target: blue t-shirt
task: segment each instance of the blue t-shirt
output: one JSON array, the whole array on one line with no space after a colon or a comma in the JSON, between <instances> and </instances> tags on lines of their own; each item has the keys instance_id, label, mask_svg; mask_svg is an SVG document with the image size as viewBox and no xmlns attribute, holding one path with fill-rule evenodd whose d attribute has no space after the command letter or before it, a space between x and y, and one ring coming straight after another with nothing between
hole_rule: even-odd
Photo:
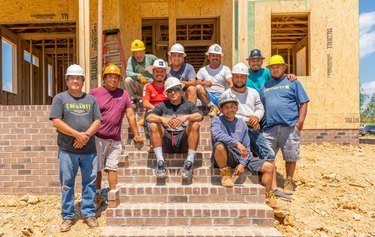
<instances>
[{"instance_id":1,"label":"blue t-shirt","mask_svg":"<svg viewBox=\"0 0 375 237\"><path fill-rule=\"evenodd\" d=\"M250 69L249 70L249 74L247 78L246 85L246 86L254 89L258 91L259 91L262 86L263 86L265 82L269 81L272 79L269 69L265 68L261 68L259 71L255 72Z\"/></svg>"},{"instance_id":2,"label":"blue t-shirt","mask_svg":"<svg viewBox=\"0 0 375 237\"><path fill-rule=\"evenodd\" d=\"M167 79L168 78L172 76L177 78L181 81L190 81L191 78L196 78L196 75L194 67L190 64L186 63L183 63L180 68L179 71L174 71L172 67L170 65L171 70L170 71L167 75Z\"/></svg>"},{"instance_id":3,"label":"blue t-shirt","mask_svg":"<svg viewBox=\"0 0 375 237\"><path fill-rule=\"evenodd\" d=\"M291 126L295 126L296 123L299 117L299 105L302 103L309 102L309 99L304 89L301 84L298 80L290 81L286 76L279 80L271 80L265 83L261 88L259 92L261 99L265 109L265 113L266 123L265 128L269 128L275 125Z\"/></svg>"}]
</instances>

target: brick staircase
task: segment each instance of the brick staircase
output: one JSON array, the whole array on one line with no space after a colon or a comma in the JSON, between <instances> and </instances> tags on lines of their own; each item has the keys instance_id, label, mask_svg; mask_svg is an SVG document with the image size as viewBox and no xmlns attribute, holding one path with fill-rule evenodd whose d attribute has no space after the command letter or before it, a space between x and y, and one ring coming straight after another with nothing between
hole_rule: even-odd
<instances>
[{"instance_id":1,"label":"brick staircase","mask_svg":"<svg viewBox=\"0 0 375 237\"><path fill-rule=\"evenodd\" d=\"M169 176L165 179L158 179L155 175L156 160L153 153L148 152L150 141L144 128L140 128L141 135L147 138L143 147L135 147L132 140L133 135L130 130L126 121L124 121L122 138L125 144L125 148L121 157L117 189L108 192L108 207L106 211L106 222L107 226L99 235L104 237L115 236L282 236L274 227L274 211L265 204L265 188L258 183L258 177L247 173L239 177L234 177L235 183L234 188L223 188L220 184L220 175L218 169L211 169L211 161L210 119L206 115L201 124L199 145L194 165L194 175L191 181L184 181L181 176L181 170L187 154L164 154ZM138 114L142 111L138 109Z\"/></svg>"}]
</instances>

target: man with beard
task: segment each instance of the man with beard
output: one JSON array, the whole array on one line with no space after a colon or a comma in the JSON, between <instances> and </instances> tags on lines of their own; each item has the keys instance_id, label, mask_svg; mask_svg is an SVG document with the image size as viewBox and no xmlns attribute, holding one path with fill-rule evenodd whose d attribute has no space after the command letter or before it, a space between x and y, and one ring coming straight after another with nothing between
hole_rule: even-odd
<instances>
[{"instance_id":1,"label":"man with beard","mask_svg":"<svg viewBox=\"0 0 375 237\"><path fill-rule=\"evenodd\" d=\"M167 75L167 78L174 77L179 79L183 86L183 90L185 94L185 99L192 102L192 103L196 104L197 100L197 96L195 84L196 84L196 74L194 68L191 64L184 62L186 55L184 48L181 44L177 43L173 45L168 53L170 61L170 71Z\"/></svg>"},{"instance_id":2,"label":"man with beard","mask_svg":"<svg viewBox=\"0 0 375 237\"><path fill-rule=\"evenodd\" d=\"M122 151L121 136L121 132L122 122L125 114L128 120L129 125L134 135L134 142L138 144L143 144L143 138L139 135L135 120L135 115L132 106L130 98L126 90L124 90L118 87L122 77L119 67L114 64L110 64L105 69L103 74L104 82L102 87L92 89L89 94L93 95L97 100L103 119L102 124L95 136L95 140L98 157L98 165L96 185L97 191L96 190L95 203L98 209L103 200L103 197L101 192L102 170L108 173L109 188L112 190L116 188L118 175L117 173L119 160Z\"/></svg>"},{"instance_id":3,"label":"man with beard","mask_svg":"<svg viewBox=\"0 0 375 237\"><path fill-rule=\"evenodd\" d=\"M275 154L271 147L265 138L260 130L260 122L264 115L264 110L263 105L260 99L259 93L254 89L246 87L245 85L248 74L248 67L243 63L238 63L233 67L232 72L233 77L232 78L233 86L225 92L228 91L235 96L238 100L238 110L236 114L236 117L242 120L247 124L249 137L250 137L250 146L253 156L269 162L272 166L272 173L274 169L275 163L274 165ZM272 187L272 193L277 196L280 196L286 199L290 199L290 196L286 195L280 191L276 187ZM273 177L273 173L271 176L271 179Z\"/></svg>"},{"instance_id":4,"label":"man with beard","mask_svg":"<svg viewBox=\"0 0 375 237\"><path fill-rule=\"evenodd\" d=\"M284 192L288 194L292 194L294 190L295 186L293 179L296 167L296 163L300 158L300 131L302 130L307 112L307 105L309 99L304 89L299 81L289 81L284 73L286 69L286 65L282 56L278 55L274 55L270 59L268 66L272 77L272 80L266 82L260 89L260 97L266 110L266 123L263 132L265 137L269 142L275 153L276 154L280 148L285 161L286 179L284 185Z\"/></svg>"},{"instance_id":5,"label":"man with beard","mask_svg":"<svg viewBox=\"0 0 375 237\"><path fill-rule=\"evenodd\" d=\"M152 75L146 70L148 66L152 66L157 57L151 54L145 54L145 46L142 41L137 39L132 42L131 46L132 56L128 60L126 70L126 77L124 83L125 88L135 103L137 103L139 98L142 96L143 86L147 83L152 81Z\"/></svg>"},{"instance_id":6,"label":"man with beard","mask_svg":"<svg viewBox=\"0 0 375 237\"><path fill-rule=\"evenodd\" d=\"M227 66L221 64L221 58L223 55L221 46L217 44L212 44L206 53L207 57L208 55L209 64L199 70L197 74L197 79L198 79L196 87L197 93L198 98L207 105L210 109L208 115L211 117L215 117L220 111L217 106L219 101L220 95L228 88L232 87L232 76L230 70Z\"/></svg>"}]
</instances>

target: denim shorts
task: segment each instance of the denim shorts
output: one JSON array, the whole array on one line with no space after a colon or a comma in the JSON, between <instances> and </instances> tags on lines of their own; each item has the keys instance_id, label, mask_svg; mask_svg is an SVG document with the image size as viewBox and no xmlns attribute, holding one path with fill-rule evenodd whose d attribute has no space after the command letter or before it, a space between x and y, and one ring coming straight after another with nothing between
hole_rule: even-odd
<instances>
[{"instance_id":1,"label":"denim shorts","mask_svg":"<svg viewBox=\"0 0 375 237\"><path fill-rule=\"evenodd\" d=\"M219 100L220 97L222 93L216 92L207 92L208 95L211 102L216 105L218 106Z\"/></svg>"},{"instance_id":2,"label":"denim shorts","mask_svg":"<svg viewBox=\"0 0 375 237\"><path fill-rule=\"evenodd\" d=\"M279 149L281 149L283 158L286 162L297 162L300 158L300 132L296 126L291 127L279 125L276 125L272 127L263 131L264 136L270 144L276 155Z\"/></svg>"},{"instance_id":3,"label":"denim shorts","mask_svg":"<svg viewBox=\"0 0 375 237\"><path fill-rule=\"evenodd\" d=\"M122 150L122 146L121 141L117 141L110 139L103 139L96 136L95 137L95 141L97 153L98 161L98 171L105 170L117 171L119 162L119 157L121 154Z\"/></svg>"}]
</instances>

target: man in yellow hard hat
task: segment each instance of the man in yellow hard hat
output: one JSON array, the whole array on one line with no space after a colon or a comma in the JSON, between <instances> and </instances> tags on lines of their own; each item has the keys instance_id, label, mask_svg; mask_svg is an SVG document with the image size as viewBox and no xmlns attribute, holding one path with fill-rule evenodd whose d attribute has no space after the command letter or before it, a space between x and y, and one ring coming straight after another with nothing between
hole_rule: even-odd
<instances>
[{"instance_id":1,"label":"man in yellow hard hat","mask_svg":"<svg viewBox=\"0 0 375 237\"><path fill-rule=\"evenodd\" d=\"M142 97L143 86L147 83L154 81L152 75L147 70L148 66L152 66L157 57L151 54L145 54L145 45L141 40L137 39L132 42L131 46L132 56L128 59L126 71L126 76L124 85L129 94L133 101L138 99Z\"/></svg>"},{"instance_id":2,"label":"man in yellow hard hat","mask_svg":"<svg viewBox=\"0 0 375 237\"><path fill-rule=\"evenodd\" d=\"M260 97L265 109L265 125L263 129L263 134L276 154L280 148L285 162L286 177L284 185L284 193L291 194L293 193L295 186L293 179L296 167L296 163L300 158L300 133L303 127L307 111L307 106L309 99L304 89L298 80L292 81L288 79L285 73L286 65L282 56L278 55L274 55L270 59L268 67L272 76L272 80L266 82L259 90ZM273 186L276 186L276 179L274 176Z\"/></svg>"},{"instance_id":3,"label":"man in yellow hard hat","mask_svg":"<svg viewBox=\"0 0 375 237\"><path fill-rule=\"evenodd\" d=\"M117 182L117 172L119 160L119 157L122 151L121 136L121 125L125 114L126 116L130 127L134 135L134 142L138 144L143 144L143 138L139 135L136 123L135 114L133 110L131 101L127 91L118 87L122 78L120 70L114 63L106 67L103 74L104 82L102 87L93 89L88 93L95 97L98 103L102 116L102 124L95 136L95 140L98 159L98 165L96 185L97 190L95 198L95 203L98 209L102 201L101 188L102 175L101 171L103 170L108 173L109 189L115 189Z\"/></svg>"}]
</instances>

